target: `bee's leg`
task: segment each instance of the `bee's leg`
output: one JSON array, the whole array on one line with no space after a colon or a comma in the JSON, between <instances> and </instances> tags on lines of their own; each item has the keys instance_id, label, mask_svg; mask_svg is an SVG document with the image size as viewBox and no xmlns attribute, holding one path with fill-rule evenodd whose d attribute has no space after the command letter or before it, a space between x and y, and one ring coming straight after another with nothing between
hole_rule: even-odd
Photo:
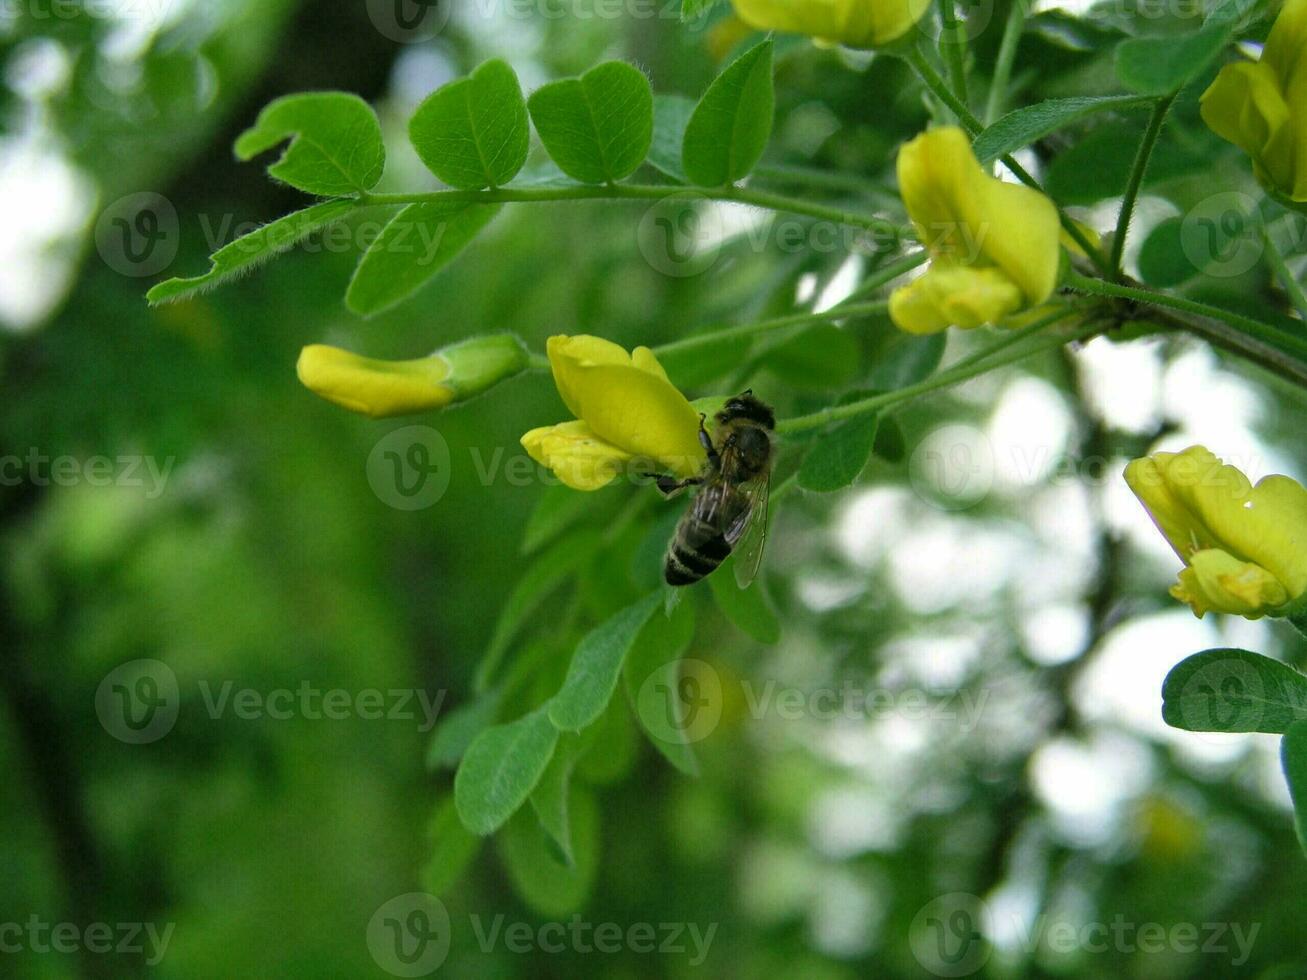
<instances>
[{"instance_id":1,"label":"bee's leg","mask_svg":"<svg viewBox=\"0 0 1307 980\"><path fill-rule=\"evenodd\" d=\"M700 442L707 454L709 463L714 469L718 466L720 459L718 452L714 446L711 438L705 427L706 415L700 412L700 418L698 438Z\"/></svg>"},{"instance_id":2,"label":"bee's leg","mask_svg":"<svg viewBox=\"0 0 1307 980\"><path fill-rule=\"evenodd\" d=\"M643 473L642 476L654 479L656 488L667 498L687 487L699 485L703 482L701 478L689 478L679 480L672 476L664 474Z\"/></svg>"}]
</instances>

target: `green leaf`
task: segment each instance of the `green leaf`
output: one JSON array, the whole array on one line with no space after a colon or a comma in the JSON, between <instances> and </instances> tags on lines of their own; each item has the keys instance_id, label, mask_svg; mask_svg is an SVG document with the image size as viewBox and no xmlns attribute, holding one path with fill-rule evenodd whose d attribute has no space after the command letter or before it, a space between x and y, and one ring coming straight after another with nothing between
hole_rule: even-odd
<instances>
[{"instance_id":1,"label":"green leaf","mask_svg":"<svg viewBox=\"0 0 1307 980\"><path fill-rule=\"evenodd\" d=\"M352 195L370 190L378 182L384 169L385 155L378 118L370 106L355 95L336 92L322 92L285 96L274 101L264 108L253 127L242 133L235 142L235 155L244 162L289 138L291 142L279 160L268 168L268 173L276 179L309 193L329 197Z\"/></svg>"},{"instance_id":2,"label":"green leaf","mask_svg":"<svg viewBox=\"0 0 1307 980\"><path fill-rule=\"evenodd\" d=\"M554 590L574 575L599 543L600 532L588 529L563 539L538 557L528 568L502 605L490 642L474 676L474 690L485 691L493 675L517 632L526 620Z\"/></svg>"},{"instance_id":3,"label":"green leaf","mask_svg":"<svg viewBox=\"0 0 1307 980\"><path fill-rule=\"evenodd\" d=\"M895 463L900 462L905 458L907 451L905 435L898 421L892 416L884 416L880 420L873 446L873 451L875 455L889 462Z\"/></svg>"},{"instance_id":4,"label":"green leaf","mask_svg":"<svg viewBox=\"0 0 1307 980\"><path fill-rule=\"evenodd\" d=\"M1154 227L1141 247L1137 259L1140 276L1145 283L1160 288L1167 288L1179 285L1195 277L1200 271L1189 259L1184 248L1183 233L1184 220L1178 216L1163 220Z\"/></svg>"},{"instance_id":5,"label":"green leaf","mask_svg":"<svg viewBox=\"0 0 1307 980\"><path fill-rule=\"evenodd\" d=\"M147 300L153 305L187 298L215 287L227 280L252 270L260 264L289 249L315 231L338 222L358 206L353 200L337 200L317 204L278 219L226 245L211 256L211 269L203 275L190 278L173 278L157 284L147 292Z\"/></svg>"},{"instance_id":6,"label":"green leaf","mask_svg":"<svg viewBox=\"0 0 1307 980\"><path fill-rule=\"evenodd\" d=\"M827 323L807 328L798 335L777 345L761 359L761 364L790 386L824 392L852 381L860 373L862 356L861 346L851 330Z\"/></svg>"},{"instance_id":7,"label":"green leaf","mask_svg":"<svg viewBox=\"0 0 1307 980\"><path fill-rule=\"evenodd\" d=\"M696 107L685 130L682 154L683 170L692 182L705 186L718 186L736 181L747 175L760 158L767 144L773 123L774 97L772 74L773 43L769 39L748 50L731 64L713 81Z\"/></svg>"},{"instance_id":8,"label":"green leaf","mask_svg":"<svg viewBox=\"0 0 1307 980\"><path fill-rule=\"evenodd\" d=\"M1189 731L1285 733L1294 722L1307 720L1307 677L1285 664L1246 650L1222 648L1205 651L1186 658L1171 670L1163 684L1163 720L1173 727Z\"/></svg>"},{"instance_id":9,"label":"green leaf","mask_svg":"<svg viewBox=\"0 0 1307 980\"><path fill-rule=\"evenodd\" d=\"M1233 39L1235 24L1228 19L1212 17L1198 31L1183 37L1146 37L1126 39L1116 48L1116 75L1126 88L1146 95L1166 95L1177 91L1204 70Z\"/></svg>"},{"instance_id":10,"label":"green leaf","mask_svg":"<svg viewBox=\"0 0 1307 980\"><path fill-rule=\"evenodd\" d=\"M698 776L699 768L680 716L668 718L669 709L678 711L683 707L675 699L642 697L645 688L671 664L679 661L691 643L695 631L697 607L692 594L687 594L669 615L654 614L645 626L628 656L623 674L624 685L641 727L657 750L677 769L690 776Z\"/></svg>"},{"instance_id":11,"label":"green leaf","mask_svg":"<svg viewBox=\"0 0 1307 980\"><path fill-rule=\"evenodd\" d=\"M598 65L577 79L566 79L547 84L533 93L528 102L531 118L548 153L564 173L583 183L616 182L630 175L641 165L650 149L653 124L653 96L647 76L626 62L612 61Z\"/></svg>"},{"instance_id":12,"label":"green leaf","mask_svg":"<svg viewBox=\"0 0 1307 980\"><path fill-rule=\"evenodd\" d=\"M483 836L493 833L526 801L550 762L558 737L558 731L550 722L545 704L516 721L486 729L469 746L454 780L455 800L460 818L468 829Z\"/></svg>"},{"instance_id":13,"label":"green leaf","mask_svg":"<svg viewBox=\"0 0 1307 980\"><path fill-rule=\"evenodd\" d=\"M684 138L687 125L695 110L695 101L684 96L659 94L654 96L652 141L648 155L648 162L664 174L682 183L689 182L682 163Z\"/></svg>"},{"instance_id":14,"label":"green leaf","mask_svg":"<svg viewBox=\"0 0 1307 980\"><path fill-rule=\"evenodd\" d=\"M879 416L875 412L848 419L836 425L813 444L804 457L798 473L798 482L802 488L817 492L833 492L851 485L864 469L870 457L878 429Z\"/></svg>"},{"instance_id":15,"label":"green leaf","mask_svg":"<svg viewBox=\"0 0 1307 980\"><path fill-rule=\"evenodd\" d=\"M471 833L462 825L453 798L446 798L435 809L427 831L433 845L432 853L421 873L422 886L427 893L437 897L449 890L461 877L480 849L481 838Z\"/></svg>"},{"instance_id":16,"label":"green leaf","mask_svg":"<svg viewBox=\"0 0 1307 980\"><path fill-rule=\"evenodd\" d=\"M561 736L553 757L530 797L530 803L542 827L557 847L566 865L573 866L572 839L568 807L572 773L582 748L581 736L566 734Z\"/></svg>"},{"instance_id":17,"label":"green leaf","mask_svg":"<svg viewBox=\"0 0 1307 980\"><path fill-rule=\"evenodd\" d=\"M947 342L947 334L943 332L925 335L913 335L894 327L886 318L872 331L857 330L859 336L870 334L871 346L868 357L872 367L866 378L868 387L880 391L893 391L924 380L937 369L943 358Z\"/></svg>"},{"instance_id":18,"label":"green leaf","mask_svg":"<svg viewBox=\"0 0 1307 980\"><path fill-rule=\"evenodd\" d=\"M529 138L526 106L515 71L503 60L495 59L483 63L470 76L448 83L427 97L419 106L409 124L410 141L426 166L445 183L458 189L478 189L505 185L519 172L527 157Z\"/></svg>"},{"instance_id":19,"label":"green leaf","mask_svg":"<svg viewBox=\"0 0 1307 980\"><path fill-rule=\"evenodd\" d=\"M1089 205L1106 198L1122 195L1133 161L1132 153L1122 152L1122 146L1136 146L1140 137L1139 125L1112 122L1096 128L1068 150L1055 157L1050 165L1045 187L1049 194L1060 203L1071 205ZM1164 130L1151 158L1144 180L1145 188L1186 174L1201 172L1208 164L1202 155L1184 150L1170 139L1168 130Z\"/></svg>"},{"instance_id":20,"label":"green leaf","mask_svg":"<svg viewBox=\"0 0 1307 980\"><path fill-rule=\"evenodd\" d=\"M545 487L529 517L522 536L520 547L523 554L530 554L573 524L594 507L594 495L580 492L560 484Z\"/></svg>"},{"instance_id":21,"label":"green leaf","mask_svg":"<svg viewBox=\"0 0 1307 980\"><path fill-rule=\"evenodd\" d=\"M662 591L655 591L616 613L585 636L578 645L561 689L550 702L549 717L559 730L579 731L596 721L607 706L616 686L623 662L642 627L662 600Z\"/></svg>"},{"instance_id":22,"label":"green leaf","mask_svg":"<svg viewBox=\"0 0 1307 980\"><path fill-rule=\"evenodd\" d=\"M537 821L530 813L523 811L508 823L497 839L497 847L515 890L527 904L544 917L558 919L568 916L584 904L593 887L598 867L600 835L599 810L593 794L574 784L569 793L568 808L571 826L573 861L569 867Z\"/></svg>"},{"instance_id":23,"label":"green leaf","mask_svg":"<svg viewBox=\"0 0 1307 980\"><path fill-rule=\"evenodd\" d=\"M733 556L708 577L714 600L724 616L742 631L760 643L774 645L780 638L780 625L776 613L771 604L761 577L748 589L738 589L730 567L735 560Z\"/></svg>"},{"instance_id":24,"label":"green leaf","mask_svg":"<svg viewBox=\"0 0 1307 980\"><path fill-rule=\"evenodd\" d=\"M1015 110L1000 118L978 135L973 144L973 149L982 163L987 163L1020 149L1065 126L1095 113L1113 110L1122 111L1149 106L1153 99L1143 96L1108 96L1104 97L1078 97L1049 100Z\"/></svg>"},{"instance_id":25,"label":"green leaf","mask_svg":"<svg viewBox=\"0 0 1307 980\"><path fill-rule=\"evenodd\" d=\"M1289 727L1281 743L1281 761L1295 810L1295 825L1301 848L1307 855L1307 721L1298 721Z\"/></svg>"},{"instance_id":26,"label":"green leaf","mask_svg":"<svg viewBox=\"0 0 1307 980\"><path fill-rule=\"evenodd\" d=\"M455 708L441 717L432 735L426 757L426 767L432 771L455 768L474 739L486 728L495 722L502 698L496 691Z\"/></svg>"},{"instance_id":27,"label":"green leaf","mask_svg":"<svg viewBox=\"0 0 1307 980\"><path fill-rule=\"evenodd\" d=\"M614 697L598 720L581 734L585 747L577 762L573 776L589 785L609 785L618 782L629 774L636 761L638 749L638 737L630 709L623 698Z\"/></svg>"},{"instance_id":28,"label":"green leaf","mask_svg":"<svg viewBox=\"0 0 1307 980\"><path fill-rule=\"evenodd\" d=\"M397 213L372 243L357 267L346 294L346 304L353 312L366 316L374 315L397 304L415 292L455 257L499 212L501 205L434 201L408 205Z\"/></svg>"}]
</instances>

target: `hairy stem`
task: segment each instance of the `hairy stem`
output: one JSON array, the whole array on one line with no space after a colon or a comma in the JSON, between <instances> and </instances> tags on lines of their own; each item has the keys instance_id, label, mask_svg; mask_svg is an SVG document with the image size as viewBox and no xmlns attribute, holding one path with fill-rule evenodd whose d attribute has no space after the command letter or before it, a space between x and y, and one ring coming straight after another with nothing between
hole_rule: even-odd
<instances>
[{"instance_id":1,"label":"hairy stem","mask_svg":"<svg viewBox=\"0 0 1307 980\"><path fill-rule=\"evenodd\" d=\"M914 238L913 230L875 216L851 212L775 193L732 185L713 188L678 185L651 185L629 184L601 185L562 184L553 186L497 188L478 190L443 190L421 193L371 193L359 195L358 200L364 205L401 205L441 201L479 203L530 203L597 199L660 200L675 196L694 197L751 205L863 229L886 237L892 242Z\"/></svg>"},{"instance_id":2,"label":"hairy stem","mask_svg":"<svg viewBox=\"0 0 1307 980\"><path fill-rule=\"evenodd\" d=\"M878 411L930 392L953 386L1035 354L1054 349L1072 341L1085 339L1103 329L1102 322L1093 322L1067 334L1045 338L1041 342L1004 354L1015 342L1013 338L1005 338L961 364L919 383L894 391L812 413L783 420L777 426L778 432L797 432L819 427L870 412Z\"/></svg>"},{"instance_id":3,"label":"hairy stem","mask_svg":"<svg viewBox=\"0 0 1307 980\"><path fill-rule=\"evenodd\" d=\"M939 5L942 27L939 47L948 67L951 87L959 102L965 105L969 100L966 73L966 27L964 22L958 15L955 0L940 0Z\"/></svg>"},{"instance_id":4,"label":"hairy stem","mask_svg":"<svg viewBox=\"0 0 1307 980\"><path fill-rule=\"evenodd\" d=\"M1025 0L1014 0L1010 7L999 49L996 58L994 72L988 94L983 121L987 127L999 117L1006 102L1012 69L1025 22Z\"/></svg>"},{"instance_id":5,"label":"hairy stem","mask_svg":"<svg viewBox=\"0 0 1307 980\"><path fill-rule=\"evenodd\" d=\"M1307 295L1304 291L1302 283L1297 280L1288 266L1284 256L1275 241L1269 226L1263 225L1262 233L1266 246L1266 255L1269 263L1291 302L1303 318L1307 321Z\"/></svg>"},{"instance_id":6,"label":"hairy stem","mask_svg":"<svg viewBox=\"0 0 1307 980\"><path fill-rule=\"evenodd\" d=\"M1130 223L1135 205L1151 156L1161 132L1167 114L1174 100L1174 94L1158 101L1154 106L1133 162L1118 218L1109 259L1109 266L1114 280L1120 281L1123 274L1123 253Z\"/></svg>"},{"instance_id":7,"label":"hairy stem","mask_svg":"<svg viewBox=\"0 0 1307 980\"><path fill-rule=\"evenodd\" d=\"M1108 282L1071 272L1065 281L1070 288L1088 294L1124 299L1158 308L1167 323L1202 337L1217 346L1237 354L1299 385L1307 385L1307 341L1266 324L1223 309L1165 293Z\"/></svg>"}]
</instances>

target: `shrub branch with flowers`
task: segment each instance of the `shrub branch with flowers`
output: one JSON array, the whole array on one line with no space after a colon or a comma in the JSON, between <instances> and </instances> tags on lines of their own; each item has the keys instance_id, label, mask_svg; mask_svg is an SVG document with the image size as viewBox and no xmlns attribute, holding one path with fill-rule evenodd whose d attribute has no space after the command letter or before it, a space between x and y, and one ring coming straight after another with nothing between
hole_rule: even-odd
<instances>
[{"instance_id":1,"label":"shrub branch with flowers","mask_svg":"<svg viewBox=\"0 0 1307 980\"><path fill-rule=\"evenodd\" d=\"M846 385L803 411L779 391L773 505L795 489L828 493L854 484L871 456L902 457L894 408L1039 354L1091 339L1188 334L1257 369L1270 384L1307 387L1307 298L1270 226L1307 208L1307 0L1215 0L1189 31L1164 37L1104 33L1115 76L1096 93L1020 104L1018 53L1032 18L1013 2L993 63L981 66L951 0L933 10L926 0L734 0L734 15L686 1L692 17L715 17L714 38L735 39L736 53L696 102L654 93L649 78L634 65L614 60L524 95L512 66L495 59L428 95L408 123L412 149L443 186L436 190L378 191L387 156L374 110L354 95L330 92L290 96L271 103L235 144L242 160L289 142L268 173L319 200L220 249L205 275L160 283L148 293L151 303L181 300L233 278L329 226L380 209L389 220L363 253L344 297L350 311L370 317L411 298L509 205L560 202L731 203L849 228L877 243L856 284L834 304L693 332L660 346L626 349L598 335L555 336L538 352L510 334L468 337L414 361L384 362L318 344L304 348L297 370L305 387L351 411L381 417L437 409L488 391L519 374L550 371L565 411L528 427L521 445L568 488L548 495L527 533L542 555L508 595L476 678L477 698L443 721L430 748L433 767L456 768L454 804L436 815L443 882L475 851L475 837L504 830L506 860L519 871L534 844L520 827L529 802L565 888L581 889L594 870L595 804L579 783L627 707L658 750L685 773L697 771L692 741L665 717L668 701L645 697L653 683L682 684L677 662L695 632L695 607L710 596L728 619L761 643L774 642L781 629L762 582L745 592L719 572L675 603L657 580L660 553L679 510L651 519L647 485L629 491L637 501L602 531L575 531L565 548L549 545L618 476L654 472L693 479L708 463L698 428L733 393L732 364L750 364L749 354L885 315L926 354L922 367L883 389ZM1136 459L1123 475L1183 564L1171 593L1200 616L1213 612L1307 624L1307 489L1279 475L1252 486L1241 472L1196 446ZM918 79L910 97L923 99L934 122L897 150L897 198L872 211L840 190L881 176L764 166L776 108L776 64L805 43L844 47L850 74L871 59L899 59ZM1161 225L1142 243L1132 235L1135 211L1172 114L1194 110L1265 194L1258 206L1275 300L1252 309L1207 298L1203 268L1177 271L1175 229ZM1176 666L1162 691L1165 720L1180 729L1282 733L1284 771L1307 826L1307 677L1254 651L1203 651ZM634 575L639 597L592 619L562 675L519 638L523 625L560 583L578 574L585 547L649 521ZM1126 120L1136 134L1113 194L1121 205L1101 235L1047 191L1049 154L1074 157L1103 120ZM702 357L724 363L694 402L670 377L665 364ZM941 362L948 329L982 331L988 339L945 365ZM542 179L524 177L533 129L554 168ZM1265 40L1258 58L1241 42Z\"/></svg>"}]
</instances>

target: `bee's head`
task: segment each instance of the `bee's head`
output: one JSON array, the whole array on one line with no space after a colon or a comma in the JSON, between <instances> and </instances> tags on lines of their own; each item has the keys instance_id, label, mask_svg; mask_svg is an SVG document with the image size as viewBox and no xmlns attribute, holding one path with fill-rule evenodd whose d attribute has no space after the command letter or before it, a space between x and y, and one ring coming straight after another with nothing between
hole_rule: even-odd
<instances>
[{"instance_id":1,"label":"bee's head","mask_svg":"<svg viewBox=\"0 0 1307 980\"><path fill-rule=\"evenodd\" d=\"M770 407L753 395L751 389L729 399L717 414L717 420L723 424L739 420L750 421L769 430L774 429L775 423L774 413Z\"/></svg>"}]
</instances>

